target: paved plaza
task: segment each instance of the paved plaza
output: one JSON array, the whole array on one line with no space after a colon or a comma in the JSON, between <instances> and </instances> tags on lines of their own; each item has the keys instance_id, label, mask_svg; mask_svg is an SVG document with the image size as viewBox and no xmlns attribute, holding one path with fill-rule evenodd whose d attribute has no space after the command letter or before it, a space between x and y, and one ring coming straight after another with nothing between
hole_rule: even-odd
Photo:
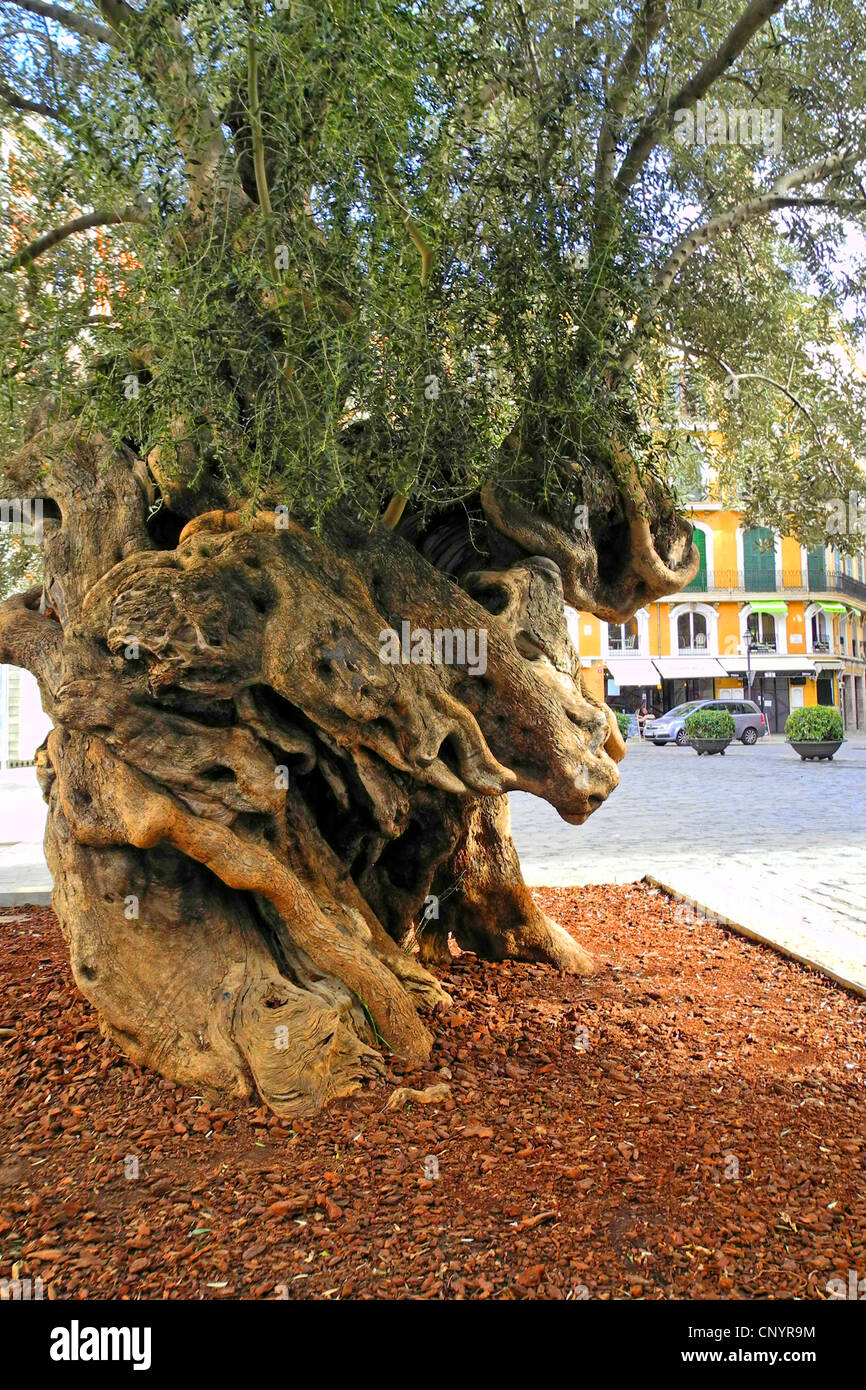
<instances>
[{"instance_id":1,"label":"paved plaza","mask_svg":"<svg viewBox=\"0 0 866 1390\"><path fill-rule=\"evenodd\" d=\"M698 758L690 748L644 746L630 739L619 787L582 827L567 826L547 804L521 793L511 796L514 835L527 883L542 886L634 881L650 876L699 906L866 991L866 736L850 738L831 763L803 763L780 738L764 740L752 749L732 744L724 756ZM0 772L0 903L47 902L51 884L41 847L45 810L32 768Z\"/></svg>"},{"instance_id":2,"label":"paved plaza","mask_svg":"<svg viewBox=\"0 0 866 1390\"><path fill-rule=\"evenodd\" d=\"M648 875L703 907L866 991L866 740L856 735L843 745L832 762L803 762L778 736L748 748L733 743L723 756L697 757L691 748L659 747L629 741L619 787L582 827L570 827L546 804L523 794L511 795L513 831L526 881L536 886L635 881Z\"/></svg>"}]
</instances>

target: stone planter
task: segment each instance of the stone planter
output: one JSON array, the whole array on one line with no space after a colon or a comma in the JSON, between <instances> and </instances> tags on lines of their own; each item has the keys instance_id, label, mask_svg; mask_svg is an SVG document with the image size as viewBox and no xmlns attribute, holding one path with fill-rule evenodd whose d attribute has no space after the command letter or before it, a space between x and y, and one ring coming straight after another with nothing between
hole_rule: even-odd
<instances>
[{"instance_id":1,"label":"stone planter","mask_svg":"<svg viewBox=\"0 0 866 1390\"><path fill-rule=\"evenodd\" d=\"M821 740L789 740L790 746L796 751L802 760L831 760L843 743L845 739Z\"/></svg>"},{"instance_id":2,"label":"stone planter","mask_svg":"<svg viewBox=\"0 0 866 1390\"><path fill-rule=\"evenodd\" d=\"M688 741L699 756L703 754L713 754L717 753L723 755L726 749L732 740L730 736L723 738L700 738L692 737Z\"/></svg>"}]
</instances>

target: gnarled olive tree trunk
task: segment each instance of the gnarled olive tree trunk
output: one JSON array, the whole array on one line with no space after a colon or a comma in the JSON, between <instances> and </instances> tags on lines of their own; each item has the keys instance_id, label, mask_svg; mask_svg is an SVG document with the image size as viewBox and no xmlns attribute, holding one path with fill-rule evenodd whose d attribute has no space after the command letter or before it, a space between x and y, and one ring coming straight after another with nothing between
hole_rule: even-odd
<instances>
[{"instance_id":1,"label":"gnarled olive tree trunk","mask_svg":"<svg viewBox=\"0 0 866 1390\"><path fill-rule=\"evenodd\" d=\"M38 757L40 782L49 805L46 850L76 983L98 1011L105 1030L129 1056L179 1081L248 1097L257 1093L280 1115L310 1114L381 1068L381 1049L421 1062L432 1047L430 1015L449 1001L428 966L447 953L448 939L485 957L548 961L579 974L593 968L588 953L537 908L522 880L509 829L506 792L520 788L545 798L577 825L615 788L623 746L609 711L582 690L579 663L567 637L563 601L616 620L690 580L697 562L689 531L659 489L640 512L615 492L575 536L491 487L478 500L485 550L468 565L464 546L407 518L403 533L344 525L317 537L276 513L241 514L188 502L172 536L148 526L154 479L141 461L67 425L44 425L5 469L22 493L52 499L55 518L44 525L45 586L2 607L0 657L33 671L54 727ZM413 661L414 635L437 632L484 634L486 660L434 662L423 639ZM409 648L384 640L409 624Z\"/></svg>"}]
</instances>

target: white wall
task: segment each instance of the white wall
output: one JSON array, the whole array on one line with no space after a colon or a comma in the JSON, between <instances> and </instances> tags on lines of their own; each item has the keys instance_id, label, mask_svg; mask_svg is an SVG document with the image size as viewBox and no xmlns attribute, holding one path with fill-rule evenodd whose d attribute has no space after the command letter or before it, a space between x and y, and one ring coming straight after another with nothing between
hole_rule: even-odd
<instances>
[{"instance_id":1,"label":"white wall","mask_svg":"<svg viewBox=\"0 0 866 1390\"><path fill-rule=\"evenodd\" d=\"M2 699L0 706L0 760L4 766L11 760L30 761L52 726L51 722L42 709L38 685L32 674L20 668L7 666L3 668L0 684ZM13 699L16 683L20 692L17 724L10 716L10 695Z\"/></svg>"}]
</instances>

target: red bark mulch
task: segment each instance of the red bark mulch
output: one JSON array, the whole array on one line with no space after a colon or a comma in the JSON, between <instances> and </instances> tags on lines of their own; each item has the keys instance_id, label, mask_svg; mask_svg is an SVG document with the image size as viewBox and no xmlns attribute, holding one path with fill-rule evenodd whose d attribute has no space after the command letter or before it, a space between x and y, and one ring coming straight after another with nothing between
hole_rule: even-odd
<instances>
[{"instance_id":1,"label":"red bark mulch","mask_svg":"<svg viewBox=\"0 0 866 1390\"><path fill-rule=\"evenodd\" d=\"M235 1111L133 1067L98 1031L96 1016L74 988L57 922L48 908L9 909L0 914L0 1026L15 1033L0 1039L0 1276L41 1277L49 1297L130 1298L418 1297L423 1298L825 1298L828 1279L866 1272L866 1004L827 979L710 923L681 924L670 899L643 886L538 891L537 899L605 962L592 981L561 976L549 967L456 960L445 980L455 1006L438 1024L434 1057L422 1073L392 1068L394 1082L421 1087L450 1078L452 1100L386 1113L384 1082L311 1121L288 1123L255 1106ZM138 1178L123 1175L127 1157L138 1158Z\"/></svg>"}]
</instances>

